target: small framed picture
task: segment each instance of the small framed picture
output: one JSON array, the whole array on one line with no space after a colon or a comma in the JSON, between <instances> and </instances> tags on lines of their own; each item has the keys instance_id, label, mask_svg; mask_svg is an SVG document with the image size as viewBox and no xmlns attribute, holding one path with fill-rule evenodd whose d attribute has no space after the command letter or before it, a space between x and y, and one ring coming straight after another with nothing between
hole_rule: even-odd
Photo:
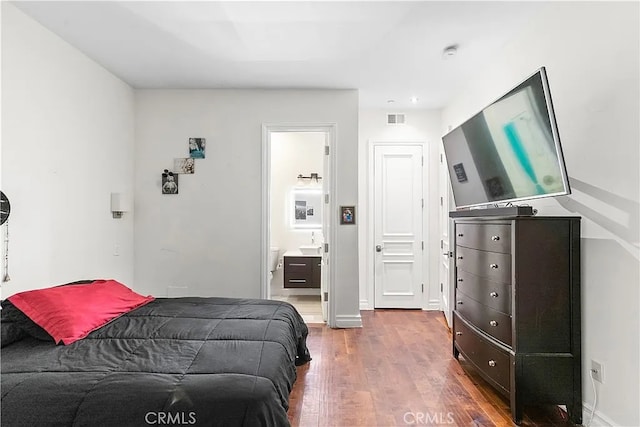
<instances>
[{"instance_id":1,"label":"small framed picture","mask_svg":"<svg viewBox=\"0 0 640 427\"><path fill-rule=\"evenodd\" d=\"M355 206L341 206L340 209L340 224L355 224L356 219L355 216Z\"/></svg>"},{"instance_id":2,"label":"small framed picture","mask_svg":"<svg viewBox=\"0 0 640 427\"><path fill-rule=\"evenodd\" d=\"M162 175L162 194L178 194L178 177L179 175L165 169Z\"/></svg>"},{"instance_id":3,"label":"small framed picture","mask_svg":"<svg viewBox=\"0 0 640 427\"><path fill-rule=\"evenodd\" d=\"M195 170L195 158L175 158L174 161L174 167L175 173L180 174L194 174Z\"/></svg>"},{"instance_id":4,"label":"small framed picture","mask_svg":"<svg viewBox=\"0 0 640 427\"><path fill-rule=\"evenodd\" d=\"M206 138L193 138L192 136L189 140L189 149L190 157L192 158L205 159L205 154Z\"/></svg>"}]
</instances>

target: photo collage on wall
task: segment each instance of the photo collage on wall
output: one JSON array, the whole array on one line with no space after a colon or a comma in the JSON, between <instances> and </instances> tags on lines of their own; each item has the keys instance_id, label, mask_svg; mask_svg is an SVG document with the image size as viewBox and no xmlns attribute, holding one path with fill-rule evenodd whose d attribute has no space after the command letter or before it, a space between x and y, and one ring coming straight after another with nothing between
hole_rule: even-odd
<instances>
[{"instance_id":1,"label":"photo collage on wall","mask_svg":"<svg viewBox=\"0 0 640 427\"><path fill-rule=\"evenodd\" d=\"M172 171L165 169L162 174L161 184L162 194L178 194L179 186L179 175L184 174L195 174L195 159L205 159L206 138L190 137L188 140L188 147L189 157L181 158L175 158Z\"/></svg>"}]
</instances>

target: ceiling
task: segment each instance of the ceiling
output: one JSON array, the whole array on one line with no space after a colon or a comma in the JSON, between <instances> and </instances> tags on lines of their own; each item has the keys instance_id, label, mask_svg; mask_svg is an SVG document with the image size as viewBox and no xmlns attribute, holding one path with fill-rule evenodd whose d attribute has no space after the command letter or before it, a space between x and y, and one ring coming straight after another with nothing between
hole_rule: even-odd
<instances>
[{"instance_id":1,"label":"ceiling","mask_svg":"<svg viewBox=\"0 0 640 427\"><path fill-rule=\"evenodd\" d=\"M419 1L378 1L374 2L292 1L281 2L151 1L118 2L114 1L16 1L16 6L120 78L135 88L272 88L359 89L361 108L441 108L458 92L468 77L481 68L545 6L545 2ZM443 48L458 44L457 55L443 58ZM413 96L418 98L416 105L409 102Z\"/></svg>"}]
</instances>

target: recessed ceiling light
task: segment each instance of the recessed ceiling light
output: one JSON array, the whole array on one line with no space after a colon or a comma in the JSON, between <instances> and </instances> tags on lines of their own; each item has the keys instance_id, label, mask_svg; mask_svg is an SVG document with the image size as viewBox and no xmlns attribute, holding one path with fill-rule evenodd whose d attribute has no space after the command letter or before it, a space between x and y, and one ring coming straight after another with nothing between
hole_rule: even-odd
<instances>
[{"instance_id":1,"label":"recessed ceiling light","mask_svg":"<svg viewBox=\"0 0 640 427\"><path fill-rule=\"evenodd\" d=\"M396 101L392 99L388 99L390 100L387 100L387 103L391 104L395 102Z\"/></svg>"},{"instance_id":2,"label":"recessed ceiling light","mask_svg":"<svg viewBox=\"0 0 640 427\"><path fill-rule=\"evenodd\" d=\"M447 59L452 57L456 55L457 54L458 46L459 45L456 44L445 47L442 54L444 59Z\"/></svg>"},{"instance_id":3,"label":"recessed ceiling light","mask_svg":"<svg viewBox=\"0 0 640 427\"><path fill-rule=\"evenodd\" d=\"M419 99L417 98L419 97L414 96L410 98L411 103L416 104L417 104Z\"/></svg>"}]
</instances>

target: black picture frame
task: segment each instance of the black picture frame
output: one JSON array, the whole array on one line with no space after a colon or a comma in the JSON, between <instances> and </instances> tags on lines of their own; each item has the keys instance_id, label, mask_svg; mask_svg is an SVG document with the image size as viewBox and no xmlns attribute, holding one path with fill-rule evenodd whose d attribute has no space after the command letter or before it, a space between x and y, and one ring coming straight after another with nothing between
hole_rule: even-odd
<instances>
[{"instance_id":1,"label":"black picture frame","mask_svg":"<svg viewBox=\"0 0 640 427\"><path fill-rule=\"evenodd\" d=\"M355 206L340 206L340 225L354 225L356 222L356 210Z\"/></svg>"},{"instance_id":2,"label":"black picture frame","mask_svg":"<svg viewBox=\"0 0 640 427\"><path fill-rule=\"evenodd\" d=\"M162 194L178 194L179 185L178 182L179 175L170 171L166 170L162 173L162 178L161 180L162 184L161 188L162 190Z\"/></svg>"}]
</instances>

